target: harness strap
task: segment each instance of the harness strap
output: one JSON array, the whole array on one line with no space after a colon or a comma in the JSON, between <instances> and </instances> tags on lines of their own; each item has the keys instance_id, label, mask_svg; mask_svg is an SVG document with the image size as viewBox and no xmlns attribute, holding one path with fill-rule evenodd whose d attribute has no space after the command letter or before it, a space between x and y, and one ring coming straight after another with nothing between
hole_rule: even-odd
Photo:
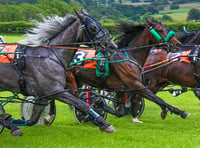
<instances>
[{"instance_id":1,"label":"harness strap","mask_svg":"<svg viewBox=\"0 0 200 148\"><path fill-rule=\"evenodd\" d=\"M193 48L189 56L190 57L188 57L191 62L191 64L193 72L196 82L196 87L200 87L200 79L197 69L197 65L199 58L199 53L200 49L198 48Z\"/></svg>"},{"instance_id":2,"label":"harness strap","mask_svg":"<svg viewBox=\"0 0 200 148\"><path fill-rule=\"evenodd\" d=\"M197 69L197 62L191 62L192 69L194 73L193 72L196 82L196 87L198 87L199 89L200 85L200 79Z\"/></svg>"},{"instance_id":3,"label":"harness strap","mask_svg":"<svg viewBox=\"0 0 200 148\"><path fill-rule=\"evenodd\" d=\"M25 59L24 54L26 50L24 49L26 49L24 45L24 47L20 46L18 46L17 49L17 51L22 52L24 53L22 54L16 54L15 57L15 61L13 65L13 66L16 70L18 73L20 77L18 81L19 86L20 90L24 95L28 95L28 93L26 87L26 82L23 74L23 70L25 66Z\"/></svg>"}]
</instances>

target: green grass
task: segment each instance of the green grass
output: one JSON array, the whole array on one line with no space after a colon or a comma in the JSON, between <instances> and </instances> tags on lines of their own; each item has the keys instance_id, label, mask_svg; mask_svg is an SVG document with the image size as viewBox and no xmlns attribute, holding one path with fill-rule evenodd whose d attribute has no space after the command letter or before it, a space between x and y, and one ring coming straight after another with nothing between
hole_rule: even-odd
<instances>
[{"instance_id":1,"label":"green grass","mask_svg":"<svg viewBox=\"0 0 200 148\"><path fill-rule=\"evenodd\" d=\"M175 23L177 20L178 22L182 21L186 21L187 20L188 12L189 12L191 8L195 8L200 10L199 5L200 7L200 3L193 3L189 4L185 4L179 6L181 7L179 9L171 10L167 10L159 11L159 14L152 16L158 19L161 18L162 18L163 15L167 15L171 17Z\"/></svg>"},{"instance_id":2,"label":"green grass","mask_svg":"<svg viewBox=\"0 0 200 148\"><path fill-rule=\"evenodd\" d=\"M20 40L24 39L24 35L23 34L13 33L6 33L8 34L4 33L1 33L0 35L4 37L5 41L9 43L14 43Z\"/></svg>"},{"instance_id":3,"label":"green grass","mask_svg":"<svg viewBox=\"0 0 200 148\"><path fill-rule=\"evenodd\" d=\"M165 14L178 13L188 13L190 9L178 9L174 10L168 10L160 11L159 14Z\"/></svg>"},{"instance_id":4,"label":"green grass","mask_svg":"<svg viewBox=\"0 0 200 148\"><path fill-rule=\"evenodd\" d=\"M143 147L160 147L176 147L180 148L184 147L197 148L199 147L200 135L199 109L200 101L194 96L192 92L188 92L178 97L173 97L167 92L162 92L158 95L169 103L191 113L190 117L183 119L178 116L168 113L167 119L163 120L160 117L160 108L156 105L149 101L145 101L145 110L140 120L144 121L144 124L135 124L131 122L131 117L130 115L120 118L110 115L107 117L107 121L113 124L117 129L116 133L108 134L99 131L97 127L89 123L83 124L81 125L76 122L73 116L73 112L69 109L67 105L56 101L57 112L55 122L50 126L44 126L20 127L24 134L22 137L12 137L7 129L4 129L3 133L0 135L1 143L1 148L12 147L34 147L32 148L39 147L79 147L98 147L102 148L125 147L136 147L134 148ZM5 106L6 111L13 114L13 117L20 118L20 104L14 103L10 103Z\"/></svg>"}]
</instances>

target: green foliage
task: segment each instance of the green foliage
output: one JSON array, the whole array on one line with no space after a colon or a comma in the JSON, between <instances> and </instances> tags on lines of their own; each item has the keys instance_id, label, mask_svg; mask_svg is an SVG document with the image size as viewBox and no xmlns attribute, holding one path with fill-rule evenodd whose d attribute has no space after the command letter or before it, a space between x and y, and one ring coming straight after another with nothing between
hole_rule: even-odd
<instances>
[{"instance_id":1,"label":"green foliage","mask_svg":"<svg viewBox=\"0 0 200 148\"><path fill-rule=\"evenodd\" d=\"M149 13L147 13L142 16L141 17L140 22L145 23L146 22L146 18L151 18L151 14Z\"/></svg>"},{"instance_id":2,"label":"green foliage","mask_svg":"<svg viewBox=\"0 0 200 148\"><path fill-rule=\"evenodd\" d=\"M17 21L15 22L0 22L0 32L3 33L9 33L14 32L19 33L23 33L29 29L34 26L34 24L30 22L22 21Z\"/></svg>"},{"instance_id":3,"label":"green foliage","mask_svg":"<svg viewBox=\"0 0 200 148\"><path fill-rule=\"evenodd\" d=\"M163 21L173 21L172 17L171 17L167 15L163 15L162 19L160 20Z\"/></svg>"},{"instance_id":4,"label":"green foliage","mask_svg":"<svg viewBox=\"0 0 200 148\"><path fill-rule=\"evenodd\" d=\"M179 5L177 4L171 4L170 7L171 10L175 9L179 9Z\"/></svg>"},{"instance_id":5,"label":"green foliage","mask_svg":"<svg viewBox=\"0 0 200 148\"><path fill-rule=\"evenodd\" d=\"M200 10L194 8L190 10L188 14L187 20L200 20Z\"/></svg>"},{"instance_id":6,"label":"green foliage","mask_svg":"<svg viewBox=\"0 0 200 148\"><path fill-rule=\"evenodd\" d=\"M67 13L74 13L73 8L79 9L80 11L81 6L79 3L73 2L67 3L62 0L39 0L38 3L33 4L25 3L21 3L17 5L0 5L0 20L1 22L6 21L22 21L36 19L40 19L40 15L38 14L41 14L45 16L54 14L56 15L63 16Z\"/></svg>"},{"instance_id":7,"label":"green foliage","mask_svg":"<svg viewBox=\"0 0 200 148\"><path fill-rule=\"evenodd\" d=\"M10 33L14 32L19 33L23 33L29 29L34 26L34 24L30 22L22 21L16 21L14 22L0 22L0 32L3 33ZM182 32L184 26L190 31L195 31L200 30L200 22L166 22L165 23L163 19L163 24L165 25L171 30L178 32ZM100 21L100 23L108 30L111 35L116 36L118 34L115 29L116 23L116 21L110 19L105 19ZM147 15L145 15L141 18L141 22L145 23L145 18L149 18L151 16ZM169 20L171 18L167 16L166 16ZM129 20L123 20L126 21L131 21Z\"/></svg>"},{"instance_id":8,"label":"green foliage","mask_svg":"<svg viewBox=\"0 0 200 148\"><path fill-rule=\"evenodd\" d=\"M167 26L168 29L178 32L182 32L183 30L184 25L186 27L188 31L196 31L198 30L199 32L200 28L200 22L164 22L163 24Z\"/></svg>"},{"instance_id":9,"label":"green foliage","mask_svg":"<svg viewBox=\"0 0 200 148\"><path fill-rule=\"evenodd\" d=\"M151 5L144 5L136 6L128 5L114 4L111 6L106 6L108 7L103 6L93 7L92 6L88 7L87 8L88 13L92 14L97 20L106 19L111 19L115 20L126 19L134 21L140 20L140 16L146 13L149 13L154 14L158 12L158 10L155 6Z\"/></svg>"}]
</instances>

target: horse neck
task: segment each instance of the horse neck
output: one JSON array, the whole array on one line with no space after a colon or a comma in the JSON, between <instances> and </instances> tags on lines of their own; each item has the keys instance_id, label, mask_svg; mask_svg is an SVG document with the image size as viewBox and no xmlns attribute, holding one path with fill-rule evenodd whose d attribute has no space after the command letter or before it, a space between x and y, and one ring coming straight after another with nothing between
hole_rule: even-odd
<instances>
[{"instance_id":1,"label":"horse neck","mask_svg":"<svg viewBox=\"0 0 200 148\"><path fill-rule=\"evenodd\" d=\"M143 32L137 37L137 39L129 43L128 48L140 47L145 46L150 44L151 36L150 32L149 32L146 27ZM143 66L149 54L150 50L150 47L149 49L145 48L143 49L136 49L136 51L132 50L128 51L128 55L130 55L135 58L140 65Z\"/></svg>"},{"instance_id":2,"label":"horse neck","mask_svg":"<svg viewBox=\"0 0 200 148\"><path fill-rule=\"evenodd\" d=\"M62 45L63 43L63 45L69 43L75 43L79 42L77 41L79 33L78 31L80 31L80 24L78 20L76 21L75 21L72 25L65 29L54 37L49 43L49 45L54 45L58 44ZM52 50L54 50L54 51L63 63L64 63L65 67L67 67L72 60L76 51L78 50L74 49L68 49L70 50L64 49L60 49L60 48L58 49L56 48ZM76 45L70 45L66 47L72 47Z\"/></svg>"}]
</instances>

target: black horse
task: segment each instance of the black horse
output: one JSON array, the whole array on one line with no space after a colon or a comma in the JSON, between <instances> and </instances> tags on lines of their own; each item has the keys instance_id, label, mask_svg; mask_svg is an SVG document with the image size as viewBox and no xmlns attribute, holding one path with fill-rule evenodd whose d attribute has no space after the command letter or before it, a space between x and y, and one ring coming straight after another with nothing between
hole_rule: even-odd
<instances>
[{"instance_id":1,"label":"black horse","mask_svg":"<svg viewBox=\"0 0 200 148\"><path fill-rule=\"evenodd\" d=\"M68 13L65 17L54 16L45 18L44 17L43 22L36 22L36 27L30 30L27 34L27 38L23 41L20 42L16 50L23 54L16 54L14 59L9 59L11 64L0 64L0 75L3 79L0 80L0 89L6 90L23 94L27 96L35 96L35 103L46 104L51 100L57 100L74 106L84 113L89 115L94 119L95 125L98 125L101 130L107 132L114 132L115 128L110 124L104 121L105 120L91 108L86 103L75 97L69 91L65 90L66 82L66 70L76 51L65 47L54 48L57 46L63 46L67 45L76 46L82 44L86 44L92 47L97 48L106 54L108 50L111 51L117 47L109 35L100 24L89 15L82 11L78 12L75 11L77 17ZM36 124L44 107L40 105L35 105L31 119L27 121L15 120L14 119L10 120L13 124L18 125L18 123L30 126Z\"/></svg>"}]
</instances>

